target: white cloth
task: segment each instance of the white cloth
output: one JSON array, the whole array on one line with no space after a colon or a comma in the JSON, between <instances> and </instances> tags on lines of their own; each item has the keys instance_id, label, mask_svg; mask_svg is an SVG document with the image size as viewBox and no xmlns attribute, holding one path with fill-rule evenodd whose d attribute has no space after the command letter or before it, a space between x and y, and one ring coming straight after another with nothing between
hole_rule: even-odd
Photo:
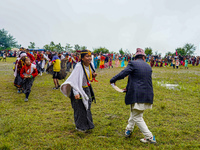
<instances>
[{"instance_id":1,"label":"white cloth","mask_svg":"<svg viewBox=\"0 0 200 150\"><path fill-rule=\"evenodd\" d=\"M88 102L89 98L85 92L84 91L82 86L86 86L87 85L87 81L86 83L84 79L85 77L85 76L82 66L80 62L78 62L76 66L70 75L65 82L61 85L60 89L61 91L65 96L69 97L71 92L71 88L75 89L79 94L80 92L80 94L82 98L83 103L87 111L88 107Z\"/></svg>"},{"instance_id":2,"label":"white cloth","mask_svg":"<svg viewBox=\"0 0 200 150\"><path fill-rule=\"evenodd\" d=\"M17 69L18 63L21 58L25 56L27 56L27 54L26 53L22 53L19 55L21 56L16 59L17 63L16 65L15 63L15 70L14 75L16 78L17 74Z\"/></svg>"},{"instance_id":3,"label":"white cloth","mask_svg":"<svg viewBox=\"0 0 200 150\"><path fill-rule=\"evenodd\" d=\"M65 59L64 55L61 55L61 60Z\"/></svg>"},{"instance_id":4,"label":"white cloth","mask_svg":"<svg viewBox=\"0 0 200 150\"><path fill-rule=\"evenodd\" d=\"M28 74L24 73L23 74L24 76L31 75L36 68L36 65L35 64L31 64L31 68L28 70L27 71Z\"/></svg>"},{"instance_id":5,"label":"white cloth","mask_svg":"<svg viewBox=\"0 0 200 150\"><path fill-rule=\"evenodd\" d=\"M126 130L130 130L133 131L135 124L139 127L140 131L142 132L146 139L153 137L152 133L151 133L143 119L143 114L144 110L142 110L132 109L132 107L131 107L131 111L129 121L128 119L128 124L126 128Z\"/></svg>"},{"instance_id":6,"label":"white cloth","mask_svg":"<svg viewBox=\"0 0 200 150\"><path fill-rule=\"evenodd\" d=\"M90 55L92 56L92 62L94 62L94 55Z\"/></svg>"},{"instance_id":7,"label":"white cloth","mask_svg":"<svg viewBox=\"0 0 200 150\"><path fill-rule=\"evenodd\" d=\"M143 110L148 109L152 109L152 104L148 103L133 103L135 104L131 104L132 109Z\"/></svg>"},{"instance_id":8,"label":"white cloth","mask_svg":"<svg viewBox=\"0 0 200 150\"><path fill-rule=\"evenodd\" d=\"M17 70L18 62L20 59L21 58L17 58L16 60L17 64L16 62L15 67L14 75L16 78L17 74Z\"/></svg>"},{"instance_id":9,"label":"white cloth","mask_svg":"<svg viewBox=\"0 0 200 150\"><path fill-rule=\"evenodd\" d=\"M49 61L51 59L47 58L49 57L44 54L44 56L43 54L44 60L40 61L42 70L45 66L45 61L46 63L45 59Z\"/></svg>"},{"instance_id":10,"label":"white cloth","mask_svg":"<svg viewBox=\"0 0 200 150\"><path fill-rule=\"evenodd\" d=\"M88 75L90 79L90 75L89 66L87 67L88 66L84 66L87 74L88 74ZM83 81L83 86L87 86L87 80L84 76ZM74 96L78 94L79 94L78 91L77 92L74 88L73 90ZM93 72L93 71L92 70L92 72ZM89 83L90 83L90 82L89 81Z\"/></svg>"}]
</instances>

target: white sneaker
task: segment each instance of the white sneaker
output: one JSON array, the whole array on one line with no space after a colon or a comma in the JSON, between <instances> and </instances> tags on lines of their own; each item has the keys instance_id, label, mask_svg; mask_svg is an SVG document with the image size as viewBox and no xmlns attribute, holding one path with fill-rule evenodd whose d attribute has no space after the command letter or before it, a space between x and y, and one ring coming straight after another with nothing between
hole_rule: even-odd
<instances>
[{"instance_id":1,"label":"white sneaker","mask_svg":"<svg viewBox=\"0 0 200 150\"><path fill-rule=\"evenodd\" d=\"M77 131L84 132L85 134L86 130L84 130L76 128Z\"/></svg>"},{"instance_id":2,"label":"white sneaker","mask_svg":"<svg viewBox=\"0 0 200 150\"><path fill-rule=\"evenodd\" d=\"M150 143L155 144L156 142L155 136L152 137L148 139L143 138L145 139L140 139L141 142L146 143Z\"/></svg>"},{"instance_id":3,"label":"white sneaker","mask_svg":"<svg viewBox=\"0 0 200 150\"><path fill-rule=\"evenodd\" d=\"M24 98L26 99L23 101L28 102L28 98Z\"/></svg>"}]
</instances>

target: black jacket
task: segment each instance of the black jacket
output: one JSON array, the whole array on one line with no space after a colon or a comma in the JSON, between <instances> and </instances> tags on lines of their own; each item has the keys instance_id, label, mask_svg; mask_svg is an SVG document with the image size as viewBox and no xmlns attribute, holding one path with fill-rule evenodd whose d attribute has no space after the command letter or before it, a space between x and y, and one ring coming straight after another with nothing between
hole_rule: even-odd
<instances>
[{"instance_id":1,"label":"black jacket","mask_svg":"<svg viewBox=\"0 0 200 150\"><path fill-rule=\"evenodd\" d=\"M127 76L129 75L127 87L126 88L127 90L125 98L125 102L128 106L128 104L139 103L148 103L153 104L153 99L154 93L153 95L152 77L152 70L150 66L151 65L149 65L141 59L138 59L134 61L130 61L128 65L125 69L115 76L110 80L111 83L115 83L118 80L123 79Z\"/></svg>"}]
</instances>

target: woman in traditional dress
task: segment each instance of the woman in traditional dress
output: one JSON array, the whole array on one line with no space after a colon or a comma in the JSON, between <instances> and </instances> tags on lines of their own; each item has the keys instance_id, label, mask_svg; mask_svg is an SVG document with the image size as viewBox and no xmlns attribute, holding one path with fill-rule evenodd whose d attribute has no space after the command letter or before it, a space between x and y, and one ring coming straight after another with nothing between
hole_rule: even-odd
<instances>
[{"instance_id":1,"label":"woman in traditional dress","mask_svg":"<svg viewBox=\"0 0 200 150\"><path fill-rule=\"evenodd\" d=\"M113 69L112 60L112 56L110 56L109 59L109 68L112 67Z\"/></svg>"},{"instance_id":2,"label":"woman in traditional dress","mask_svg":"<svg viewBox=\"0 0 200 150\"><path fill-rule=\"evenodd\" d=\"M95 69L97 69L97 63L98 59L97 54L94 54L94 63L93 61Z\"/></svg>"},{"instance_id":3,"label":"woman in traditional dress","mask_svg":"<svg viewBox=\"0 0 200 150\"><path fill-rule=\"evenodd\" d=\"M38 74L38 72L36 68L36 65L32 64L29 57L25 57L25 64L22 68L20 72L20 75L23 80L23 87L22 85L24 92L25 96L25 100L23 101L27 102L28 100L29 95L31 91L31 89L34 79Z\"/></svg>"},{"instance_id":4,"label":"woman in traditional dress","mask_svg":"<svg viewBox=\"0 0 200 150\"><path fill-rule=\"evenodd\" d=\"M14 83L14 87L15 85L18 89L18 91L16 92L21 93L23 80L20 75L20 72L22 68L24 65L25 57L28 55L24 52L22 52L21 54L20 52L19 59L18 57L15 63L14 74L15 78Z\"/></svg>"},{"instance_id":5,"label":"woman in traditional dress","mask_svg":"<svg viewBox=\"0 0 200 150\"><path fill-rule=\"evenodd\" d=\"M105 59L104 68L108 68L109 66L109 59L107 54L105 57Z\"/></svg>"},{"instance_id":6,"label":"woman in traditional dress","mask_svg":"<svg viewBox=\"0 0 200 150\"><path fill-rule=\"evenodd\" d=\"M157 58L156 61L155 67L159 67L158 62L159 62Z\"/></svg>"},{"instance_id":7,"label":"woman in traditional dress","mask_svg":"<svg viewBox=\"0 0 200 150\"><path fill-rule=\"evenodd\" d=\"M94 127L91 111L90 110L92 101L95 100L94 94L93 90L91 86L91 82L96 79L94 79L97 75L95 72L93 64L91 64L92 59L90 50L82 50L81 53L81 62L78 62L75 68L72 72L70 76L68 78L61 86L61 92L66 96L70 97L73 110L74 110L74 119L76 127L77 130L80 131L84 132L90 129L93 129Z\"/></svg>"},{"instance_id":8,"label":"woman in traditional dress","mask_svg":"<svg viewBox=\"0 0 200 150\"><path fill-rule=\"evenodd\" d=\"M185 70L187 68L188 70L188 58L186 56L185 61Z\"/></svg>"},{"instance_id":9,"label":"woman in traditional dress","mask_svg":"<svg viewBox=\"0 0 200 150\"><path fill-rule=\"evenodd\" d=\"M178 69L180 63L178 57L176 60L176 69Z\"/></svg>"},{"instance_id":10,"label":"woman in traditional dress","mask_svg":"<svg viewBox=\"0 0 200 150\"><path fill-rule=\"evenodd\" d=\"M120 56L116 55L115 63L115 67L119 67L119 57Z\"/></svg>"},{"instance_id":11,"label":"woman in traditional dress","mask_svg":"<svg viewBox=\"0 0 200 150\"><path fill-rule=\"evenodd\" d=\"M199 64L199 55L197 58L196 66L200 65Z\"/></svg>"},{"instance_id":12,"label":"woman in traditional dress","mask_svg":"<svg viewBox=\"0 0 200 150\"><path fill-rule=\"evenodd\" d=\"M150 62L151 67L153 67L155 62L154 59L154 57L152 55Z\"/></svg>"},{"instance_id":13,"label":"woman in traditional dress","mask_svg":"<svg viewBox=\"0 0 200 150\"><path fill-rule=\"evenodd\" d=\"M123 55L122 58L121 67L125 67L125 63L124 60L125 62L125 57Z\"/></svg>"},{"instance_id":14,"label":"woman in traditional dress","mask_svg":"<svg viewBox=\"0 0 200 150\"><path fill-rule=\"evenodd\" d=\"M173 69L175 69L175 66L176 62L175 58L172 58Z\"/></svg>"},{"instance_id":15,"label":"woman in traditional dress","mask_svg":"<svg viewBox=\"0 0 200 150\"><path fill-rule=\"evenodd\" d=\"M168 62L167 58L164 59L165 65L166 68L168 66Z\"/></svg>"},{"instance_id":16,"label":"woman in traditional dress","mask_svg":"<svg viewBox=\"0 0 200 150\"><path fill-rule=\"evenodd\" d=\"M163 62L164 62L161 58L160 63L160 67L163 67Z\"/></svg>"},{"instance_id":17,"label":"woman in traditional dress","mask_svg":"<svg viewBox=\"0 0 200 150\"><path fill-rule=\"evenodd\" d=\"M195 66L196 59L195 56L193 56L192 61L192 66Z\"/></svg>"},{"instance_id":18,"label":"woman in traditional dress","mask_svg":"<svg viewBox=\"0 0 200 150\"><path fill-rule=\"evenodd\" d=\"M105 57L102 55L100 55L100 67L98 68L103 69L104 67L104 63Z\"/></svg>"}]
</instances>

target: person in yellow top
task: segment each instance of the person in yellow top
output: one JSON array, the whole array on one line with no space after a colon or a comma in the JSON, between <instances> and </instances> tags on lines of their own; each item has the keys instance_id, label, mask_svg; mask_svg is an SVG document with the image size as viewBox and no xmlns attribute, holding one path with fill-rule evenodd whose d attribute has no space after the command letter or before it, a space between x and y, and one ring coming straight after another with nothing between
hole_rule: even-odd
<instances>
[{"instance_id":1,"label":"person in yellow top","mask_svg":"<svg viewBox=\"0 0 200 150\"><path fill-rule=\"evenodd\" d=\"M56 55L55 55L52 60L53 68L53 79L55 86L53 89L58 89L60 86L58 81L59 75L59 73L61 69L61 62L58 56Z\"/></svg>"}]
</instances>

